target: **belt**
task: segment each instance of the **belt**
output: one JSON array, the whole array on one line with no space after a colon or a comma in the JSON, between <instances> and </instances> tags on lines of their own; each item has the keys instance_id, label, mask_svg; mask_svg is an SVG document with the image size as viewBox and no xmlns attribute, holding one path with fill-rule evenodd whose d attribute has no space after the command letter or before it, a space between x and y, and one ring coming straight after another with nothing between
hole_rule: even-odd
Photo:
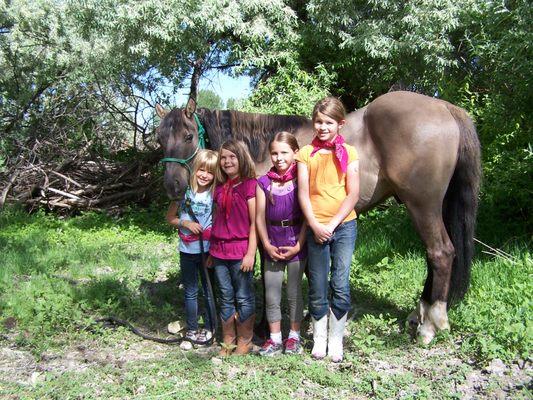
<instances>
[{"instance_id":1,"label":"belt","mask_svg":"<svg viewBox=\"0 0 533 400\"><path fill-rule=\"evenodd\" d=\"M271 220L267 222L269 225L276 226L287 227L291 226L300 225L302 222L302 218L297 218L295 219L275 220Z\"/></svg>"}]
</instances>

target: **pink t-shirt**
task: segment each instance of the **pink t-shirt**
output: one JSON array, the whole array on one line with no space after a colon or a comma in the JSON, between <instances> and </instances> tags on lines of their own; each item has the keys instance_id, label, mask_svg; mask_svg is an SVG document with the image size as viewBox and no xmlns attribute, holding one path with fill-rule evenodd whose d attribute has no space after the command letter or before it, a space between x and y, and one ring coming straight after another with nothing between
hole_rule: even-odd
<instances>
[{"instance_id":1,"label":"pink t-shirt","mask_svg":"<svg viewBox=\"0 0 533 400\"><path fill-rule=\"evenodd\" d=\"M247 201L255 196L257 183L256 179L247 178L233 186L231 193L232 197L232 203L229 215L227 219L222 202L223 185L217 185L213 197L216 207L210 240L210 254L220 259L237 260L243 259L247 251L251 223L249 215L248 205Z\"/></svg>"}]
</instances>

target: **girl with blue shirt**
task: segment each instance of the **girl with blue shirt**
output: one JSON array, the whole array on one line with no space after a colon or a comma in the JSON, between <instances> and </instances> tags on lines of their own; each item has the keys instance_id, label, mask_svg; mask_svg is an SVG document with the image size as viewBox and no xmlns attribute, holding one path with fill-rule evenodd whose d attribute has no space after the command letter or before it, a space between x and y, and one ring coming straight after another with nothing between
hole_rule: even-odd
<instances>
[{"instance_id":1,"label":"girl with blue shirt","mask_svg":"<svg viewBox=\"0 0 533 400\"><path fill-rule=\"evenodd\" d=\"M215 315L211 316L210 310L214 310L213 300L209 294L206 275L202 261L208 257L212 218L213 193L215 172L218 160L218 154L211 150L200 150L195 159L189 185L184 200L179 204L174 201L170 204L166 218L169 224L178 228L180 240L179 245L181 277L184 288L184 298L187 327L185 337L188 341L198 344L206 344L211 341L215 323ZM205 329L199 329L198 322L198 275L200 276L206 307ZM204 245L199 244L202 239ZM197 222L193 221L196 216Z\"/></svg>"}]
</instances>

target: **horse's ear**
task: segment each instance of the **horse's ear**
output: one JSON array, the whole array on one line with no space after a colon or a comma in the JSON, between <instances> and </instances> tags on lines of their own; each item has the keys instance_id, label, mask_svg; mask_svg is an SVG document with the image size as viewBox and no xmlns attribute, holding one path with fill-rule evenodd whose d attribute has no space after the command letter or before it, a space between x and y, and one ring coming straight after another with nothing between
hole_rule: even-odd
<instances>
[{"instance_id":1,"label":"horse's ear","mask_svg":"<svg viewBox=\"0 0 533 400\"><path fill-rule=\"evenodd\" d=\"M155 105L157 115L162 119L169 113L169 110L164 109L160 104L156 104L156 107Z\"/></svg>"},{"instance_id":2,"label":"horse's ear","mask_svg":"<svg viewBox=\"0 0 533 400\"><path fill-rule=\"evenodd\" d=\"M187 103L185 110L186 116L189 118L191 118L194 113L195 113L197 105L196 101L191 97L190 97Z\"/></svg>"}]
</instances>

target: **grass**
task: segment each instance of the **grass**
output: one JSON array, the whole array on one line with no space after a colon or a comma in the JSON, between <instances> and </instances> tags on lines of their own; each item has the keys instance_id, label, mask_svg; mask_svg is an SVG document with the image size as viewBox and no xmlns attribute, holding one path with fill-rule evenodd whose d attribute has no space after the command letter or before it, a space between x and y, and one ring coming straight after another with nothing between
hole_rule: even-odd
<instances>
[{"instance_id":1,"label":"grass","mask_svg":"<svg viewBox=\"0 0 533 400\"><path fill-rule=\"evenodd\" d=\"M163 209L134 210L119 219L91 213L69 219L62 219L42 213L31 215L10 207L0 214L0 323L1 345L31 352L38 365L51 365L50 357L88 359L86 367L33 371L34 382L23 384L19 380L3 378L0 364L0 395L27 398L231 398L289 398L293 397L330 398L398 397L407 398L460 398L458 389L477 368L498 357L510 365L517 359L530 359L532 332L533 263L528 242L513 240L503 249L514 257L511 261L478 253L473 265L471 287L465 299L450 311L451 332L440 334L432 345L424 347L412 343L404 328L405 319L414 306L422 288L426 268L423 248L414 235L409 220L400 207L392 208L360 218L358 243L352 266L351 282L354 310L349 327L351 334L346 339L346 362L340 365L312 361L309 357L284 357L283 361L250 357L214 361L207 357L141 341L124 330L86 329L97 316L116 315L152 331L162 331L168 322L183 318L182 293L179 289L179 261L176 253L177 235L165 224ZM530 397L526 384L516 392L517 397ZM487 396L502 385L485 388ZM115 355L132 354L126 361Z\"/></svg>"}]
</instances>

